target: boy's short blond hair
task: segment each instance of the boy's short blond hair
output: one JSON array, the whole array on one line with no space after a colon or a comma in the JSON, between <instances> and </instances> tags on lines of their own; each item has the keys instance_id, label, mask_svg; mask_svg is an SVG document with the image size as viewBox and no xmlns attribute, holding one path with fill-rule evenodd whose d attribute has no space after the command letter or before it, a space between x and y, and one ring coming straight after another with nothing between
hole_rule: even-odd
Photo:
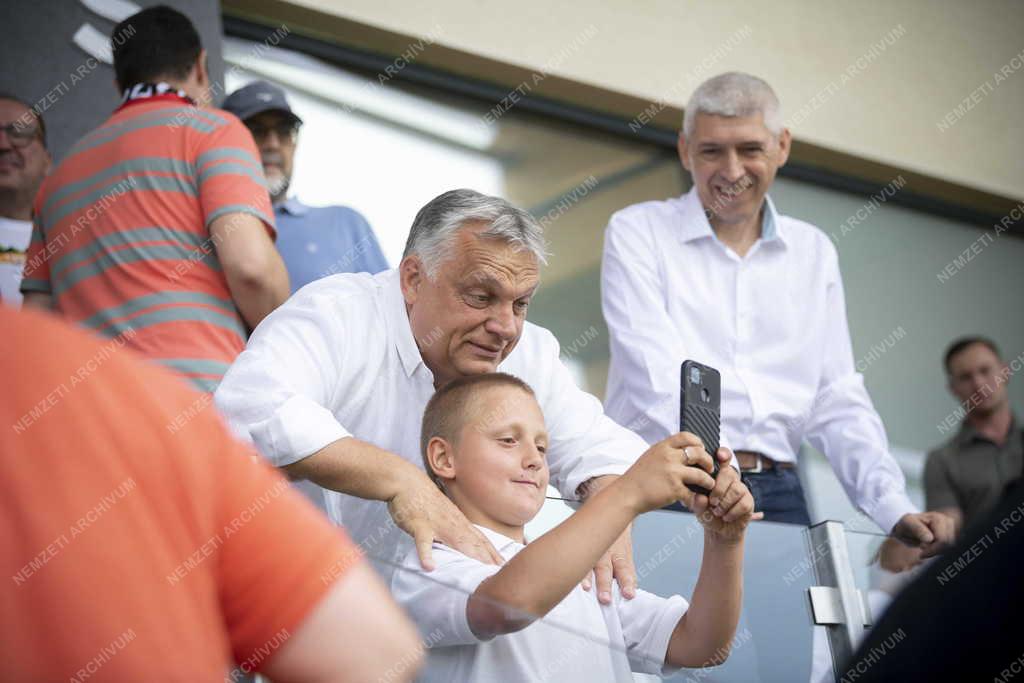
<instances>
[{"instance_id":1,"label":"boy's short blond hair","mask_svg":"<svg viewBox=\"0 0 1024 683\"><path fill-rule=\"evenodd\" d=\"M477 415L486 414L489 406L473 405L473 397L486 389L498 387L508 387L520 389L535 398L535 393L529 385L518 378L508 374L495 372L461 377L446 384L431 397L424 411L421 429L421 451L425 471L434 483L443 490L442 482L434 472L427 458L427 446L432 438L439 437L453 444L457 443L461 431L468 421Z\"/></svg>"}]
</instances>

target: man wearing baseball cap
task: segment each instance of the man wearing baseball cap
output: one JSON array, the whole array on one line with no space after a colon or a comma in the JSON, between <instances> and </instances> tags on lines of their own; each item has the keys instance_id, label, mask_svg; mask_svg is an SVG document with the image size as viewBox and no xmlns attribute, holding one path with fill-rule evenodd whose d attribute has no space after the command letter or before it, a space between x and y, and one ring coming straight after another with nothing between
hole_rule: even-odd
<instances>
[{"instance_id":1,"label":"man wearing baseball cap","mask_svg":"<svg viewBox=\"0 0 1024 683\"><path fill-rule=\"evenodd\" d=\"M292 110L282 89L266 81L256 81L231 93L222 105L224 109L236 115L249 128L260 152L264 171L274 209L278 234L277 245L289 273L293 293L308 283L325 276L342 272L363 272L376 273L386 269L388 265L369 223L358 211L344 206L310 207L287 195L291 179L299 129L303 122Z\"/></svg>"}]
</instances>

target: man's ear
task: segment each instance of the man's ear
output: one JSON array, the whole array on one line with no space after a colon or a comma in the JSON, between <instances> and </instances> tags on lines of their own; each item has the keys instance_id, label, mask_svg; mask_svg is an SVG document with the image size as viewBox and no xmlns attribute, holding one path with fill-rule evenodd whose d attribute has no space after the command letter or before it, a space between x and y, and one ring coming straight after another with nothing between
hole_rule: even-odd
<instances>
[{"instance_id":1,"label":"man's ear","mask_svg":"<svg viewBox=\"0 0 1024 683\"><path fill-rule=\"evenodd\" d=\"M686 139L682 129L679 133L677 140L677 152L680 160L684 168L688 171L690 171L690 166L686 148Z\"/></svg>"},{"instance_id":2,"label":"man's ear","mask_svg":"<svg viewBox=\"0 0 1024 683\"><path fill-rule=\"evenodd\" d=\"M437 477L444 482L453 481L456 476L456 470L453 450L447 440L441 437L436 436L431 438L427 445L426 456L427 465Z\"/></svg>"},{"instance_id":3,"label":"man's ear","mask_svg":"<svg viewBox=\"0 0 1024 683\"><path fill-rule=\"evenodd\" d=\"M791 131L787 128L784 127L778 138L778 152L779 156L778 161L778 166L781 167L787 162L791 147Z\"/></svg>"},{"instance_id":4,"label":"man's ear","mask_svg":"<svg viewBox=\"0 0 1024 683\"><path fill-rule=\"evenodd\" d=\"M200 87L207 88L210 82L209 77L207 59L208 55L206 49L202 47L194 66L195 81Z\"/></svg>"},{"instance_id":5,"label":"man's ear","mask_svg":"<svg viewBox=\"0 0 1024 683\"><path fill-rule=\"evenodd\" d=\"M402 259L399 266L401 288L406 304L410 305L414 303L418 297L419 289L426 277L426 273L419 257L415 255L409 255Z\"/></svg>"}]
</instances>

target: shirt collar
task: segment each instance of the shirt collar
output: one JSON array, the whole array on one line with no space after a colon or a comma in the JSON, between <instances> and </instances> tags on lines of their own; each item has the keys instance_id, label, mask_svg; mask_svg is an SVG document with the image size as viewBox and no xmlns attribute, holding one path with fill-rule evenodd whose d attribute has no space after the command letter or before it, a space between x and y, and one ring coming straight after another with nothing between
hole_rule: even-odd
<instances>
[{"instance_id":1,"label":"shirt collar","mask_svg":"<svg viewBox=\"0 0 1024 683\"><path fill-rule=\"evenodd\" d=\"M398 269L394 268L380 274L384 281L385 304L387 321L391 331L390 335L394 342L407 376L411 376L423 362L422 356L412 333L405 302L401 291L400 276Z\"/></svg>"},{"instance_id":2,"label":"shirt collar","mask_svg":"<svg viewBox=\"0 0 1024 683\"><path fill-rule=\"evenodd\" d=\"M523 544L500 533L478 524L474 524L484 535L491 543L500 554L504 555L506 551L513 546L523 546Z\"/></svg>"},{"instance_id":3,"label":"shirt collar","mask_svg":"<svg viewBox=\"0 0 1024 683\"><path fill-rule=\"evenodd\" d=\"M279 204L276 209L297 217L303 216L309 212L310 208L309 206L305 205L295 197L289 197Z\"/></svg>"},{"instance_id":4,"label":"shirt collar","mask_svg":"<svg viewBox=\"0 0 1024 683\"><path fill-rule=\"evenodd\" d=\"M677 201L683 217L682 226L678 233L679 238L683 243L707 237L716 239L715 234L707 218L695 186ZM776 242L784 246L784 237L779 228L778 215L773 202L769 196L765 194L764 210L762 220L762 232L760 240L764 242Z\"/></svg>"},{"instance_id":5,"label":"shirt collar","mask_svg":"<svg viewBox=\"0 0 1024 683\"><path fill-rule=\"evenodd\" d=\"M960 447L964 447L976 441L983 441L991 443L988 438L983 435L964 418L956 438L957 443ZM1007 443L1016 438L1016 434L1021 430L1021 424L1015 414L1011 416L1011 422L1007 436Z\"/></svg>"}]
</instances>

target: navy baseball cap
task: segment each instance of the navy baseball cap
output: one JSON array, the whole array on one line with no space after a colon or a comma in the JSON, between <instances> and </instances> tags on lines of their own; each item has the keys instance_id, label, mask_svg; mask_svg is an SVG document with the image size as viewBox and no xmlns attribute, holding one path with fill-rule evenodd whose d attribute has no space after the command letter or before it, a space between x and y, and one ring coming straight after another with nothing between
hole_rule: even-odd
<instances>
[{"instance_id":1,"label":"navy baseball cap","mask_svg":"<svg viewBox=\"0 0 1024 683\"><path fill-rule=\"evenodd\" d=\"M286 115L294 124L302 124L302 119L293 112L288 103L283 89L266 81L259 80L232 92L224 101L222 108L232 113L243 121L258 114L268 111L278 111Z\"/></svg>"}]
</instances>

